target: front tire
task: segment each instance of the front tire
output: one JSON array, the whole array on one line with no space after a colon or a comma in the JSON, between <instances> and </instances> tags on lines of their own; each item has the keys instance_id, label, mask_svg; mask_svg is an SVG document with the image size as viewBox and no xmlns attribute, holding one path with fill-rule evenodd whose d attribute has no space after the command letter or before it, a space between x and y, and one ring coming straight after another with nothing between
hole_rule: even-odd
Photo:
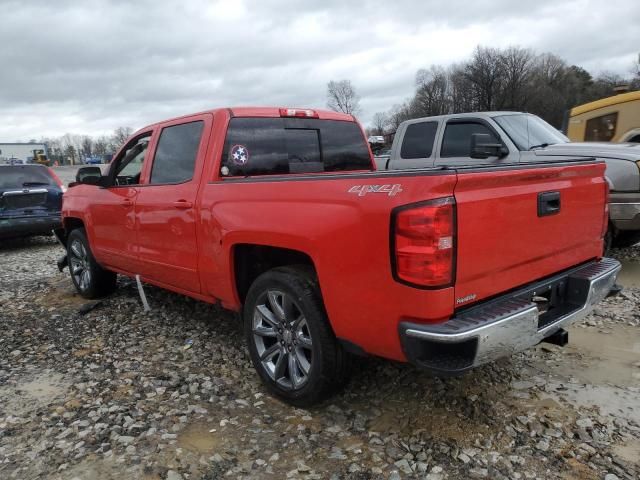
<instances>
[{"instance_id":1,"label":"front tire","mask_svg":"<svg viewBox=\"0 0 640 480\"><path fill-rule=\"evenodd\" d=\"M95 261L84 228L79 228L71 231L67 240L67 247L68 263L72 281L76 289L81 296L88 299L94 299L106 296L114 291L116 287L116 274L104 269Z\"/></svg>"},{"instance_id":2,"label":"front tire","mask_svg":"<svg viewBox=\"0 0 640 480\"><path fill-rule=\"evenodd\" d=\"M320 402L345 384L348 376L348 355L339 344L329 324L315 277L310 269L302 267L281 267L268 271L257 278L248 292L243 311L245 335L253 364L263 382L272 393L294 406L305 407Z\"/></svg>"}]
</instances>

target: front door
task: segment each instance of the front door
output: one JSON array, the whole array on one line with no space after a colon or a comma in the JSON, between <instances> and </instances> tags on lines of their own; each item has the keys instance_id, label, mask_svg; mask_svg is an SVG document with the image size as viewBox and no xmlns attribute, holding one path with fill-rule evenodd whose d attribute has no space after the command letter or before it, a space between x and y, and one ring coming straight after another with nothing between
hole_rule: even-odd
<instances>
[{"instance_id":1,"label":"front door","mask_svg":"<svg viewBox=\"0 0 640 480\"><path fill-rule=\"evenodd\" d=\"M510 164L519 162L519 152L505 145L496 131L485 120L473 118L449 119L445 126L437 159L434 161L435 166L458 166L481 165L495 165ZM502 144L506 149L503 157L492 156L485 158L471 158L471 151L472 134L482 134L489 135L490 143Z\"/></svg>"},{"instance_id":2,"label":"front door","mask_svg":"<svg viewBox=\"0 0 640 480\"><path fill-rule=\"evenodd\" d=\"M135 208L137 231L137 242L142 274L147 279L195 293L200 292L200 281L197 268L198 248L196 233L197 212L196 207L197 193L203 166L212 117L209 113L167 123L161 127L151 166L138 192Z\"/></svg>"},{"instance_id":3,"label":"front door","mask_svg":"<svg viewBox=\"0 0 640 480\"><path fill-rule=\"evenodd\" d=\"M151 133L147 132L130 141L112 162L109 172L109 186L105 188L96 187L89 202L89 212L91 217L90 228L88 232L92 250L98 262L107 267L111 267L128 272L136 273L138 266L137 246L135 240L135 203L139 188L142 169Z\"/></svg>"}]
</instances>

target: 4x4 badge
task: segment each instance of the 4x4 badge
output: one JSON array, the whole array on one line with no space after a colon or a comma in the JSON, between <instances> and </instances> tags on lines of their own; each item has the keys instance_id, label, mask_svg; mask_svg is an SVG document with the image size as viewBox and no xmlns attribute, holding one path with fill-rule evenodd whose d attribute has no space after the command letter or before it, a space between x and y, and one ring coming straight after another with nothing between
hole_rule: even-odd
<instances>
[{"instance_id":1,"label":"4x4 badge","mask_svg":"<svg viewBox=\"0 0 640 480\"><path fill-rule=\"evenodd\" d=\"M386 184L384 185L359 185L353 186L347 191L350 193L355 193L359 196L364 196L368 193L384 193L389 195L387 196L394 196L402 192L402 184Z\"/></svg>"}]
</instances>

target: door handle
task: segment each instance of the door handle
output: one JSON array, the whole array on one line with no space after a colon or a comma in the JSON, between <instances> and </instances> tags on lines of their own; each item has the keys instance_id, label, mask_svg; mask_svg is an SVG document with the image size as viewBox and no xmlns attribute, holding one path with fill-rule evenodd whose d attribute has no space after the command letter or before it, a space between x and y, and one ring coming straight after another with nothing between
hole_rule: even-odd
<instances>
[{"instance_id":1,"label":"door handle","mask_svg":"<svg viewBox=\"0 0 640 480\"><path fill-rule=\"evenodd\" d=\"M193 207L193 203L185 200L178 200L180 201L175 201L173 204L175 208L182 209L188 209Z\"/></svg>"},{"instance_id":2,"label":"door handle","mask_svg":"<svg viewBox=\"0 0 640 480\"><path fill-rule=\"evenodd\" d=\"M560 192L556 191L550 192L543 192L538 194L538 217L553 215L559 213L561 209L561 201Z\"/></svg>"},{"instance_id":3,"label":"door handle","mask_svg":"<svg viewBox=\"0 0 640 480\"><path fill-rule=\"evenodd\" d=\"M132 207L134 204L133 200L129 199L130 198L126 198L122 200L121 205L125 207Z\"/></svg>"}]
</instances>

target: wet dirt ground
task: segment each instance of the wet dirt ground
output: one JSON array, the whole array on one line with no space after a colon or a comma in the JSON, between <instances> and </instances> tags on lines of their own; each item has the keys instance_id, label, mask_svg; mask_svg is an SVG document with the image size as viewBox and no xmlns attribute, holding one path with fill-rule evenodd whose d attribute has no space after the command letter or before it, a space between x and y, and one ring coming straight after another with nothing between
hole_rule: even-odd
<instances>
[{"instance_id":1,"label":"wet dirt ground","mask_svg":"<svg viewBox=\"0 0 640 480\"><path fill-rule=\"evenodd\" d=\"M639 246L615 253L625 264L620 281L626 288L620 296L606 300L581 324L570 327L570 344L563 348L545 344L453 379L437 379L412 367L374 359L357 359L352 380L346 390L325 404L309 410L294 409L267 395L252 369L235 316L217 308L146 286L152 312L143 313L133 282L121 278L118 291L83 315L79 310L88 304L72 290L67 273L56 272L55 260L62 250L49 238L0 245L0 391L0 479L172 479L261 478L339 479L426 478L430 480L468 478L515 479L637 479L640 474L640 296ZM193 339L193 346L185 348L186 339Z\"/></svg>"}]
</instances>

